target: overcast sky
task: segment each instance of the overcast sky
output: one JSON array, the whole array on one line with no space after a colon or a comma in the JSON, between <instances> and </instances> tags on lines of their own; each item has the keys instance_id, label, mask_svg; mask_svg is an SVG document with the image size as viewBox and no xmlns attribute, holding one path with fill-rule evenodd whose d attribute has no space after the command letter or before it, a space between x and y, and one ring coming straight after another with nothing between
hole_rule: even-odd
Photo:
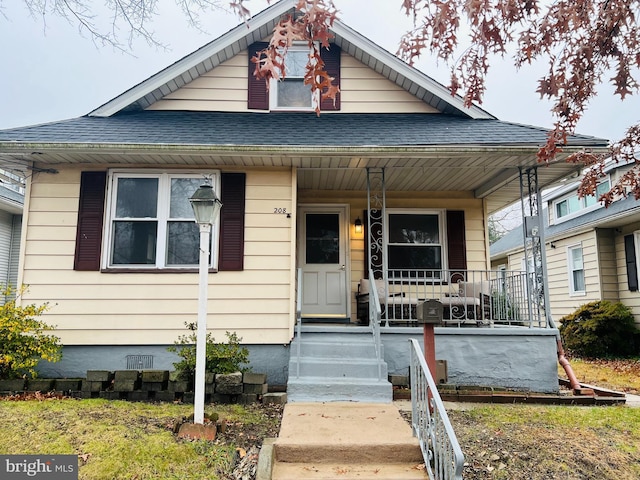
<instances>
[{"instance_id":1,"label":"overcast sky","mask_svg":"<svg viewBox=\"0 0 640 480\"><path fill-rule=\"evenodd\" d=\"M163 0L161 13L151 26L158 40L169 46L167 50L150 47L140 40L134 44L132 54L124 54L108 46L96 46L88 35L79 34L77 26L50 15L44 20L30 18L22 0L2 3L3 9L0 13L0 55L2 70L0 77L0 129L47 122L82 116L237 25L240 21L233 14L221 11L210 13L200 19L206 34L190 27L183 16L170 0ZM550 128L553 122L548 103L541 101L535 92L536 80L544 72L530 66L517 73L509 62L496 60L492 65L486 95L482 107L502 120ZM400 11L401 0L334 0L341 13L341 20L391 52L395 52L401 35L411 24ZM622 136L629 125L640 120L640 102L637 95L622 102L612 95L612 87L604 85L600 96L591 106L578 128L578 133L614 140ZM437 67L430 59L424 59L416 67L445 85L448 81L448 70ZM268 4L265 0L253 0L247 3L256 14ZM221 0L226 7L229 0Z\"/></svg>"}]
</instances>

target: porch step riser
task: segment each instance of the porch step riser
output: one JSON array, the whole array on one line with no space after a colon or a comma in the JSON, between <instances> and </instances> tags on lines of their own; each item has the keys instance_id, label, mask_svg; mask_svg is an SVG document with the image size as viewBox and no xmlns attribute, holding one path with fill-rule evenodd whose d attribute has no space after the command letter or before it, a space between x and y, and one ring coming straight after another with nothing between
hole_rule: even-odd
<instances>
[{"instance_id":1,"label":"porch step riser","mask_svg":"<svg viewBox=\"0 0 640 480\"><path fill-rule=\"evenodd\" d=\"M379 443L374 445L369 444L340 444L336 445L320 444L311 445L291 444L276 442L275 446L275 462L318 464L322 464L339 462L345 465L354 464L352 465L372 463L381 464L420 463L424 462L421 451L416 442L385 444L383 440Z\"/></svg>"},{"instance_id":2,"label":"porch step riser","mask_svg":"<svg viewBox=\"0 0 640 480\"><path fill-rule=\"evenodd\" d=\"M376 382L378 381L364 382L360 379L352 379L344 378L339 382L334 382L329 379L313 378L306 378L294 379L290 378L287 387L287 397L289 402L334 402L339 401L381 403L389 403L393 401L392 385L386 381Z\"/></svg>"},{"instance_id":3,"label":"porch step riser","mask_svg":"<svg viewBox=\"0 0 640 480\"><path fill-rule=\"evenodd\" d=\"M353 358L347 359L335 359L315 357L311 358L303 357L300 361L299 376L321 377L329 379L336 378L343 378L347 377L351 378L370 379L387 378L387 367L385 363L378 364L375 360L357 359ZM298 373L298 363L296 359L290 359L289 372L293 375Z\"/></svg>"},{"instance_id":4,"label":"porch step riser","mask_svg":"<svg viewBox=\"0 0 640 480\"><path fill-rule=\"evenodd\" d=\"M321 357L337 359L361 358L368 359L375 359L375 349L372 342L368 343L351 344L347 343L334 343L314 341L303 341L300 346L301 355L305 357ZM292 344L293 352L297 352L295 344Z\"/></svg>"},{"instance_id":5,"label":"porch step riser","mask_svg":"<svg viewBox=\"0 0 640 480\"><path fill-rule=\"evenodd\" d=\"M292 464L284 463L276 463L272 473L272 480L298 480L302 479L315 480L349 480L353 479L398 480L427 480L428 476L424 469L420 469L414 464L407 465L403 464L396 465L386 464L352 464L348 465L342 464L315 464L311 466L307 464L297 463Z\"/></svg>"}]
</instances>

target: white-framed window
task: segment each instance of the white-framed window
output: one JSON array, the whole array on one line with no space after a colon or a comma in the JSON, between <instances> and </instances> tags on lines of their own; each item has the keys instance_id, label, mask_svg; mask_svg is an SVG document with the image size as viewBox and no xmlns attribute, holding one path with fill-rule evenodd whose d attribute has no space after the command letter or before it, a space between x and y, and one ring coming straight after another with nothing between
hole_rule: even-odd
<instances>
[{"instance_id":1,"label":"white-framed window","mask_svg":"<svg viewBox=\"0 0 640 480\"><path fill-rule=\"evenodd\" d=\"M305 44L295 44L288 48L284 61L285 63L285 75L283 79L279 80L273 80L270 86L270 110L281 110L310 111L314 109L318 101L317 95L312 92L311 85L304 85L304 78L306 71L306 67L309 61L309 47Z\"/></svg>"},{"instance_id":2,"label":"white-framed window","mask_svg":"<svg viewBox=\"0 0 640 480\"><path fill-rule=\"evenodd\" d=\"M195 222L193 212L189 199L203 182L205 176L210 177L216 193L220 191L220 177L217 171L198 172L186 171L154 172L127 170L111 170L109 174L109 185L105 242L103 266L107 268L177 269L197 267L199 260L199 227ZM219 225L214 225L211 236L212 244L210 266L215 266L217 259L217 243Z\"/></svg>"},{"instance_id":3,"label":"white-framed window","mask_svg":"<svg viewBox=\"0 0 640 480\"><path fill-rule=\"evenodd\" d=\"M585 277L583 253L582 245L574 245L567 248L568 269L569 277L569 289L571 295L585 295L586 293Z\"/></svg>"},{"instance_id":4,"label":"white-framed window","mask_svg":"<svg viewBox=\"0 0 640 480\"><path fill-rule=\"evenodd\" d=\"M579 198L577 192L573 192L557 199L553 201L553 208L556 223L564 221L583 213L582 211L587 209L591 210L602 206L598 201L599 197L610 190L610 180L607 178L598 183L595 194Z\"/></svg>"},{"instance_id":5,"label":"white-framed window","mask_svg":"<svg viewBox=\"0 0 640 480\"><path fill-rule=\"evenodd\" d=\"M387 267L394 275L400 277L417 275L439 277L439 272L430 272L446 269L446 244L444 222L445 214L444 210L392 210L388 209L386 226L387 244Z\"/></svg>"}]
</instances>

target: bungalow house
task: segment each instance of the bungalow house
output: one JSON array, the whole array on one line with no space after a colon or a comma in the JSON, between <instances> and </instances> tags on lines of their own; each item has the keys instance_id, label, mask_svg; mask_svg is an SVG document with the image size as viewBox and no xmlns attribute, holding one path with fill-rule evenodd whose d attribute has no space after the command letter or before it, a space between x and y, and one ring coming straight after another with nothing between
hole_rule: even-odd
<instances>
[{"instance_id":1,"label":"bungalow house","mask_svg":"<svg viewBox=\"0 0 640 480\"><path fill-rule=\"evenodd\" d=\"M251 368L268 374L269 384L287 384L293 398L316 380L320 391L331 383L360 384L359 372L347 370L360 361L349 358L375 329L366 314L375 299L369 280L379 294L384 357L376 359L377 381L390 396L386 373L408 373L408 337L422 338L422 329L416 322L416 304L432 297L443 302L443 327L436 327L437 358L446 362L449 383L495 385L546 391L557 390L555 330L547 325L535 330L495 320L485 302L491 277L486 216L519 198L523 171L536 171L535 189L553 183L576 169L562 160L537 170L536 151L546 138L545 129L501 121L479 107L466 108L459 97L340 22L335 22L330 48L323 51L326 67L341 89L336 102L321 102L321 115L313 113L314 98L302 83L297 66L306 55L304 47L294 46L287 56L291 68L286 80L267 88L253 76L252 55L264 45L281 16L294 13L295 0L281 0L251 19L80 118L0 132L0 158L24 162L34 169L27 185L24 232L19 281L30 286L26 301L56 303L46 315L64 344L64 359L57 364L41 366L42 375L83 375L87 369L170 368L175 358L165 350L196 320L198 297L198 234L188 199L206 176L223 202L219 222L213 227L208 296L208 328L217 340L224 340L224 331L234 331L250 349ZM585 148L603 149L608 141L575 134L560 157ZM355 398L337 390L333 398ZM309 380L294 388L294 378Z\"/></svg>"},{"instance_id":2,"label":"bungalow house","mask_svg":"<svg viewBox=\"0 0 640 480\"><path fill-rule=\"evenodd\" d=\"M545 246L551 313L556 320L575 311L579 306L593 301L604 300L623 303L632 309L637 322L640 326L640 295L638 291L638 260L640 256L640 203L631 196L617 200L606 209L598 200L596 196L609 190L630 166L611 162L605 168L605 175L598 185L596 195L580 198L577 193L577 173L543 196L544 210ZM515 229L490 246L492 269L521 270L525 267L522 225Z\"/></svg>"}]
</instances>

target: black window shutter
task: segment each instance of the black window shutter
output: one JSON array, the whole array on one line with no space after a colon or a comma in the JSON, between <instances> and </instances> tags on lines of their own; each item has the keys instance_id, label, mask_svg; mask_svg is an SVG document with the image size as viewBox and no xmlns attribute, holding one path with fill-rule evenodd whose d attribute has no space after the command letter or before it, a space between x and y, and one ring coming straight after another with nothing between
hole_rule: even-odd
<instances>
[{"instance_id":1,"label":"black window shutter","mask_svg":"<svg viewBox=\"0 0 640 480\"><path fill-rule=\"evenodd\" d=\"M450 271L450 281L454 283L465 278L465 272L467 269L466 248L464 211L448 210L446 215L448 248L448 267Z\"/></svg>"},{"instance_id":2,"label":"black window shutter","mask_svg":"<svg viewBox=\"0 0 640 480\"><path fill-rule=\"evenodd\" d=\"M325 69L328 75L335 79L331 82L339 87L340 87L340 69L341 49L335 44L331 44L330 49L321 48L321 58L325 65ZM321 98L320 104L321 110L331 111L340 110L340 93L338 93L334 103L333 99L328 98L324 99Z\"/></svg>"},{"instance_id":3,"label":"black window shutter","mask_svg":"<svg viewBox=\"0 0 640 480\"><path fill-rule=\"evenodd\" d=\"M222 173L221 178L221 200L223 205L220 211L220 223L219 270L234 271L243 270L244 248L245 199L246 173Z\"/></svg>"},{"instance_id":4,"label":"black window shutter","mask_svg":"<svg viewBox=\"0 0 640 480\"><path fill-rule=\"evenodd\" d=\"M626 269L627 271L628 287L630 291L638 291L637 259L636 258L634 236L633 234L624 236Z\"/></svg>"},{"instance_id":5,"label":"black window shutter","mask_svg":"<svg viewBox=\"0 0 640 480\"><path fill-rule=\"evenodd\" d=\"M267 90L266 81L262 78L258 78L254 75L256 64L251 61L258 51L262 50L268 46L268 43L262 42L256 42L248 46L248 109L269 110L269 95Z\"/></svg>"},{"instance_id":6,"label":"black window shutter","mask_svg":"<svg viewBox=\"0 0 640 480\"><path fill-rule=\"evenodd\" d=\"M81 172L79 204L75 253L74 262L74 270L85 271L98 271L100 267L100 259L102 239L104 206L106 186L106 172L100 171Z\"/></svg>"}]
</instances>

